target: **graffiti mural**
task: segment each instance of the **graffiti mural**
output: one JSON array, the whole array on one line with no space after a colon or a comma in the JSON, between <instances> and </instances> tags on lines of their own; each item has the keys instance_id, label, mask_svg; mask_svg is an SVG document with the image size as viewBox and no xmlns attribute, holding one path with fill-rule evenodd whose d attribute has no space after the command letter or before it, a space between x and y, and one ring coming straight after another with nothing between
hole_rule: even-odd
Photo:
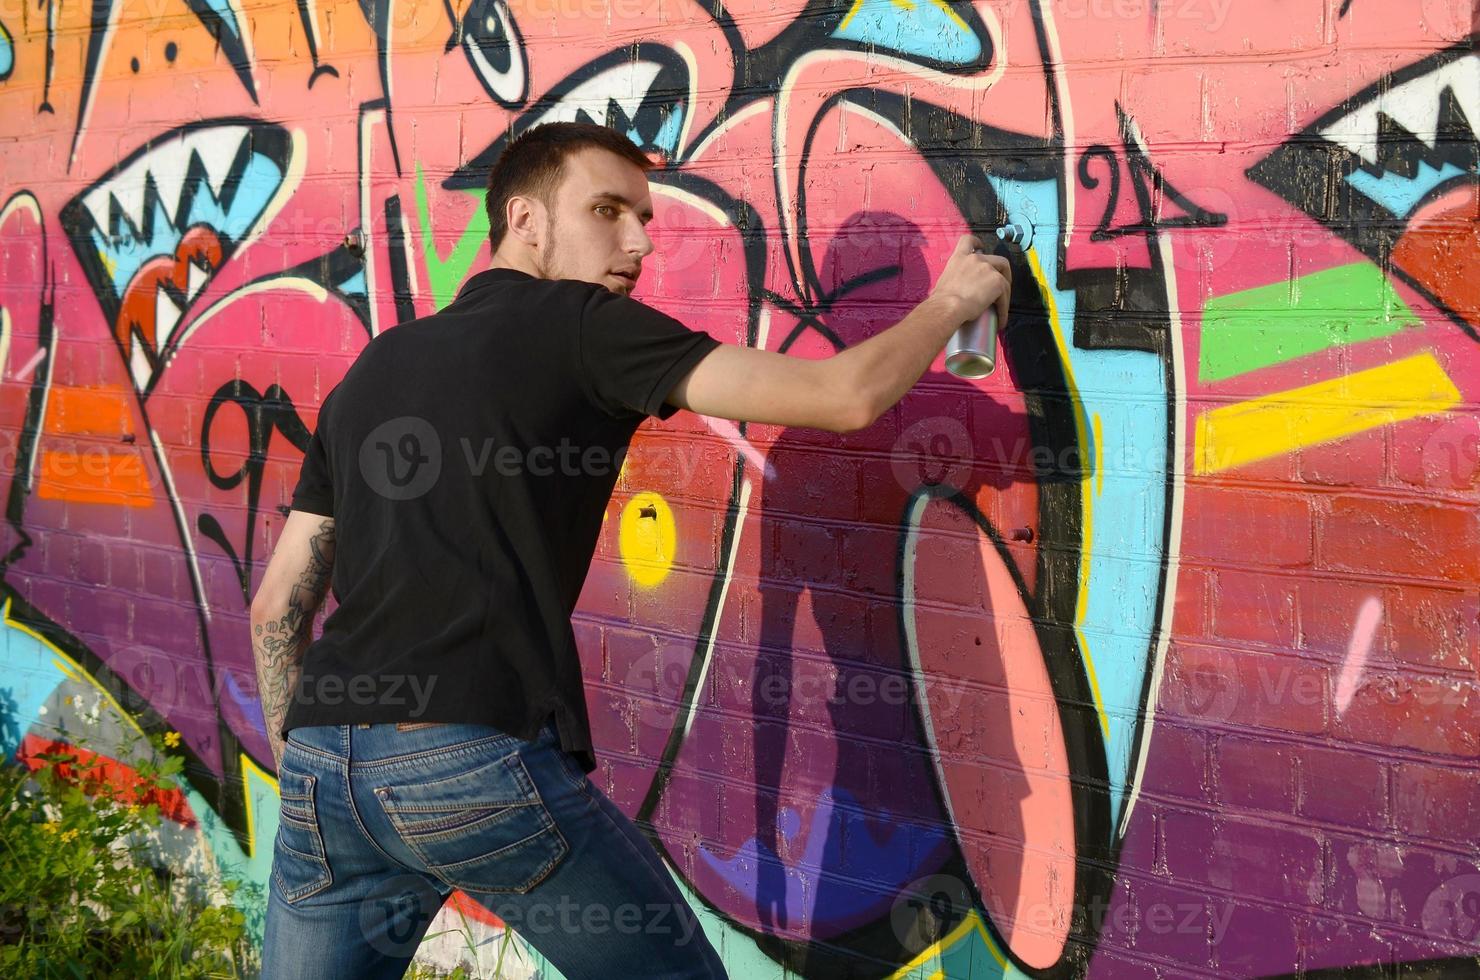
<instances>
[{"instance_id":1,"label":"graffiti mural","mask_svg":"<svg viewBox=\"0 0 1480 980\"><path fill-rule=\"evenodd\" d=\"M444 307L490 257L482 188L507 141L543 121L582 119L616 128L653 157L654 251L638 297L727 342L820 359L887 329L927 293L959 236L1015 222L1032 235L1011 257L1016 287L996 373L968 382L936 368L874 427L844 435L683 415L639 429L576 614L603 789L650 834L736 976L1250 976L1480 973L1477 784L1480 480L1479 64L1465 0L1226 4L1217 0L865 0L699 4L388 0L307 4L40 0L0 20L0 432L4 432L4 750L24 760L85 730L103 757L128 731L177 731L188 784L164 808L175 851L265 882L278 810L247 633L248 609L324 398L370 338ZM495 936L501 924L462 899L445 909ZM422 957L454 964L456 945L432 941ZM528 948L517 970L550 973Z\"/></svg>"}]
</instances>

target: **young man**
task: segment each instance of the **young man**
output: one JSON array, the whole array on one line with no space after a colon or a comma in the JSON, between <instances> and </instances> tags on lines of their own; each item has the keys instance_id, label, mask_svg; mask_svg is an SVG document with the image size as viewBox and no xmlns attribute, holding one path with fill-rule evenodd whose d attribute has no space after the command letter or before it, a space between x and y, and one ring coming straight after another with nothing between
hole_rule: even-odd
<instances>
[{"instance_id":1,"label":"young man","mask_svg":"<svg viewBox=\"0 0 1480 980\"><path fill-rule=\"evenodd\" d=\"M494 257L445 310L374 337L323 403L280 539L252 604L259 687L282 796L263 952L265 978L400 977L433 916L452 889L460 889L502 918L567 977L723 976L723 967L651 844L586 776L595 767L577 649L570 623L626 446L645 417L667 418L681 408L712 416L846 432L869 426L922 376L954 330L994 304L1005 326L1011 274L1006 259L973 252L977 239L963 235L930 296L895 326L828 359L808 360L719 342L629 297L654 246L644 228L653 215L645 156L618 132L584 123L538 125L511 142L491 171L487 200ZM339 605L314 642L310 626L331 579Z\"/></svg>"}]
</instances>

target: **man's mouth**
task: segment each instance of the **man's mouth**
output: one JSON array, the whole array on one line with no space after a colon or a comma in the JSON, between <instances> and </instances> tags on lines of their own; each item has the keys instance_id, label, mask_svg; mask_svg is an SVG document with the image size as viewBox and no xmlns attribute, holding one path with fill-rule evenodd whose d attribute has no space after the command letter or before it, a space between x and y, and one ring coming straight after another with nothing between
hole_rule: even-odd
<instances>
[{"instance_id":1,"label":"man's mouth","mask_svg":"<svg viewBox=\"0 0 1480 980\"><path fill-rule=\"evenodd\" d=\"M613 272L611 274L627 282L631 285L635 286L638 277L635 274L623 272Z\"/></svg>"}]
</instances>

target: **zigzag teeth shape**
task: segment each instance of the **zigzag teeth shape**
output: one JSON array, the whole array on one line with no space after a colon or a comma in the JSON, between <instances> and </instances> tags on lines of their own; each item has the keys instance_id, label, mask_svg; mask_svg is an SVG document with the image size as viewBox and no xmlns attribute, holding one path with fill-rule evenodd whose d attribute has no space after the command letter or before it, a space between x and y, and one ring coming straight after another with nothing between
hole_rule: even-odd
<instances>
[{"instance_id":1,"label":"zigzag teeth shape","mask_svg":"<svg viewBox=\"0 0 1480 980\"><path fill-rule=\"evenodd\" d=\"M161 287L156 289L155 339L157 350L164 350L172 333L183 315L183 310L174 300L167 289Z\"/></svg>"},{"instance_id":2,"label":"zigzag teeth shape","mask_svg":"<svg viewBox=\"0 0 1480 980\"><path fill-rule=\"evenodd\" d=\"M161 204L171 225L178 228L177 211L192 154L198 156L204 166L211 191L219 199L227 176L242 144L250 135L250 127L237 125L206 127L193 130L177 139L155 146L120 172L85 195L83 201L101 233L109 234L109 201L115 201L122 213L140 233L144 226L147 176L154 184Z\"/></svg>"},{"instance_id":3,"label":"zigzag teeth shape","mask_svg":"<svg viewBox=\"0 0 1480 980\"><path fill-rule=\"evenodd\" d=\"M1386 114L1432 150L1436 147L1441 92L1447 87L1453 89L1473 131L1480 116L1480 58L1468 57L1454 61L1439 69L1403 83L1352 111L1321 131L1322 137L1353 152L1369 165L1378 164L1378 112Z\"/></svg>"},{"instance_id":4,"label":"zigzag teeth shape","mask_svg":"<svg viewBox=\"0 0 1480 980\"><path fill-rule=\"evenodd\" d=\"M250 130L244 126L220 127L196 131L202 138L191 140L192 146L207 171L207 180L214 195L219 199L231 166L237 156L242 143L250 137Z\"/></svg>"},{"instance_id":5,"label":"zigzag teeth shape","mask_svg":"<svg viewBox=\"0 0 1480 980\"><path fill-rule=\"evenodd\" d=\"M147 162L147 173L153 180L157 189L160 202L172 227L179 228L176 218L190 158L188 141L178 140L152 150L141 162ZM142 228L141 220L143 209L141 205L139 217L135 222L136 227ZM137 182L142 191L144 183L142 178Z\"/></svg>"},{"instance_id":6,"label":"zigzag teeth shape","mask_svg":"<svg viewBox=\"0 0 1480 980\"><path fill-rule=\"evenodd\" d=\"M188 303L196 297L208 278L209 270L203 267L195 261L187 261L187 276L186 299Z\"/></svg>"},{"instance_id":7,"label":"zigzag teeth shape","mask_svg":"<svg viewBox=\"0 0 1480 980\"><path fill-rule=\"evenodd\" d=\"M561 101L537 119L531 126L554 121L577 121L579 113L584 110L589 116L615 128L614 123L630 124L636 117L648 93L661 70L661 65L654 62L637 62L616 67L606 71L572 89ZM626 120L613 119L614 107L627 114Z\"/></svg>"},{"instance_id":8,"label":"zigzag teeth shape","mask_svg":"<svg viewBox=\"0 0 1480 980\"><path fill-rule=\"evenodd\" d=\"M147 387L152 376L152 370L142 345L135 339L130 337L130 358L129 365L132 378L137 390L142 393Z\"/></svg>"}]
</instances>

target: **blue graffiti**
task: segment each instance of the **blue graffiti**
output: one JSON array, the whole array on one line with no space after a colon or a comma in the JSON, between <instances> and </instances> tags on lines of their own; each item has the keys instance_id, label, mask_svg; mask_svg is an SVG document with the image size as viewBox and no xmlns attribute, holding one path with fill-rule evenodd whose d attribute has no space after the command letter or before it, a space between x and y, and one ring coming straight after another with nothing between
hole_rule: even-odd
<instances>
[{"instance_id":1,"label":"blue graffiti","mask_svg":"<svg viewBox=\"0 0 1480 980\"><path fill-rule=\"evenodd\" d=\"M157 195L148 195L146 199L153 207L153 220L144 223L152 232L148 239L143 238L143 229L133 229L131 221L120 215L117 236L109 238L106 229L93 229L93 242L111 276L115 289L121 295L142 264L157 256L173 254L187 229L196 225L208 225L227 242L239 241L262 213L283 180L283 172L275 162L263 154L254 152L228 205L223 206L204 178L198 179L188 214L181 214L172 219Z\"/></svg>"},{"instance_id":2,"label":"blue graffiti","mask_svg":"<svg viewBox=\"0 0 1480 980\"><path fill-rule=\"evenodd\" d=\"M1398 217L1407 217L1432 190L1455 178L1464 176L1466 172L1447 160L1441 169L1435 169L1429 162L1420 160L1413 178L1408 178L1390 170L1377 177L1359 169L1345 177L1348 183Z\"/></svg>"},{"instance_id":3,"label":"blue graffiti","mask_svg":"<svg viewBox=\"0 0 1480 980\"><path fill-rule=\"evenodd\" d=\"M12 36L4 24L0 22L0 81L7 79L10 75L14 66L14 45Z\"/></svg>"},{"instance_id":4,"label":"blue graffiti","mask_svg":"<svg viewBox=\"0 0 1480 980\"><path fill-rule=\"evenodd\" d=\"M801 815L787 806L777 812L777 826L791 853L801 855L779 881L779 888L763 885L761 870L764 866L777 867L783 863L769 845L752 835L727 859L716 856L700 845L699 855L708 867L741 893L755 895L758 904L776 904L815 923L824 922L833 927L847 927L868 921L893 901L898 887L921 868L937 867L950 844L939 827L895 825L885 829L882 839L876 836L873 819L848 791L834 786L820 793L808 828L803 835Z\"/></svg>"},{"instance_id":5,"label":"blue graffiti","mask_svg":"<svg viewBox=\"0 0 1480 980\"><path fill-rule=\"evenodd\" d=\"M1037 254L1053 307L1083 430L1084 471L1092 476L1084 489L1089 533L1083 544L1089 559L1083 615L1075 627L1081 650L1096 682L1098 709L1108 730L1107 751L1114 826L1120 819L1136 760L1132 757L1146 679L1152 667L1154 631L1161 595L1159 580L1167 544L1164 538L1170 393L1160 356L1146 351L1079 348L1072 341L1076 294L1057 288L1058 186L1052 181L1025 183L988 176L1012 221L1031 221L1036 227Z\"/></svg>"},{"instance_id":6,"label":"blue graffiti","mask_svg":"<svg viewBox=\"0 0 1480 980\"><path fill-rule=\"evenodd\" d=\"M945 5L931 0L918 0L905 15L893 0L859 0L833 33L835 37L867 44L909 55L955 64L970 64L982 56L982 45L975 32Z\"/></svg>"},{"instance_id":7,"label":"blue graffiti","mask_svg":"<svg viewBox=\"0 0 1480 980\"><path fill-rule=\"evenodd\" d=\"M8 759L13 758L30 726L46 713L45 704L59 686L70 678L66 667L48 646L29 631L0 625L0 663L9 682L0 689L0 739L0 752ZM6 599L4 611L8 619L10 601Z\"/></svg>"}]
</instances>

